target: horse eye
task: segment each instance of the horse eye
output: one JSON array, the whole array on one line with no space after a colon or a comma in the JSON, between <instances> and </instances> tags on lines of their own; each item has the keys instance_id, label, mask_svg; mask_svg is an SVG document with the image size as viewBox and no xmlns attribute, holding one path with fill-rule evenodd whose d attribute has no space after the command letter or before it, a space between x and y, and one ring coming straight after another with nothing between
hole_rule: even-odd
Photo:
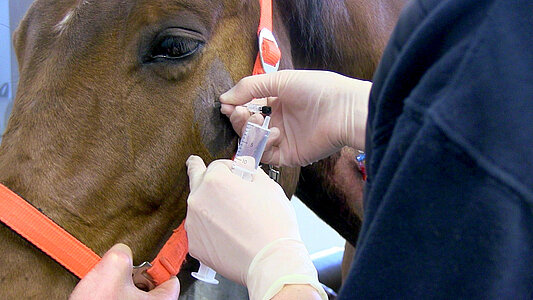
<instances>
[{"instance_id":1,"label":"horse eye","mask_svg":"<svg viewBox=\"0 0 533 300\"><path fill-rule=\"evenodd\" d=\"M192 38L176 36L166 36L159 39L153 46L150 50L150 52L147 57L147 61L151 61L159 59L165 59L176 60L183 59L192 55L198 51L203 44L203 42Z\"/></svg>"}]
</instances>

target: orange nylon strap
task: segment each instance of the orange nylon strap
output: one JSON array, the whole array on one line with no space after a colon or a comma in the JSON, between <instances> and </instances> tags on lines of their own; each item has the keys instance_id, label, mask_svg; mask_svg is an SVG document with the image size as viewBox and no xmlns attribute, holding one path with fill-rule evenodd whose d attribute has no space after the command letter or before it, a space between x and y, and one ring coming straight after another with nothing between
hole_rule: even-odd
<instances>
[{"instance_id":1,"label":"orange nylon strap","mask_svg":"<svg viewBox=\"0 0 533 300\"><path fill-rule=\"evenodd\" d=\"M267 28L268 30L273 31L272 4L272 0L259 0L261 9L258 30L258 34L263 28Z\"/></svg>"},{"instance_id":2,"label":"orange nylon strap","mask_svg":"<svg viewBox=\"0 0 533 300\"><path fill-rule=\"evenodd\" d=\"M101 259L98 255L22 198L0 183L0 220L12 229L59 263L79 278L83 278ZM181 225L176 229L152 262L152 267L146 271L153 279L155 284L159 285L178 273L188 252L188 242L186 232L184 228L185 220Z\"/></svg>"},{"instance_id":3,"label":"orange nylon strap","mask_svg":"<svg viewBox=\"0 0 533 300\"><path fill-rule=\"evenodd\" d=\"M264 74L267 73L261 61L261 53L264 63L272 66L276 66L279 62L281 58L281 53L278 47L275 42L267 38L259 39L259 45L260 51L257 56L253 68L252 75ZM262 30L265 29L272 33L273 29L272 2L272 0L259 0L261 9L258 30L257 34L260 36ZM271 68L268 69L272 70Z\"/></svg>"},{"instance_id":4,"label":"orange nylon strap","mask_svg":"<svg viewBox=\"0 0 533 300\"><path fill-rule=\"evenodd\" d=\"M176 276L178 273L183 263L188 252L188 241L186 232L184 227L185 219L178 228L174 230L171 236L160 251L156 258L152 262L152 267L146 271L152 278L155 284L158 285L168 280L172 276Z\"/></svg>"},{"instance_id":5,"label":"orange nylon strap","mask_svg":"<svg viewBox=\"0 0 533 300\"><path fill-rule=\"evenodd\" d=\"M262 66L261 60L260 59L259 54L258 54L255 61L252 74L253 75L265 74L265 72Z\"/></svg>"},{"instance_id":6,"label":"orange nylon strap","mask_svg":"<svg viewBox=\"0 0 533 300\"><path fill-rule=\"evenodd\" d=\"M26 201L0 183L0 220L20 235L36 246L70 271L81 279L99 262L101 258L89 248L82 243Z\"/></svg>"},{"instance_id":7,"label":"orange nylon strap","mask_svg":"<svg viewBox=\"0 0 533 300\"><path fill-rule=\"evenodd\" d=\"M276 65L281 58L281 53L279 49L276 44L272 41L267 39L264 39L262 46L261 44L263 55L263 60L268 64L272 65Z\"/></svg>"},{"instance_id":8,"label":"orange nylon strap","mask_svg":"<svg viewBox=\"0 0 533 300\"><path fill-rule=\"evenodd\" d=\"M253 75L265 74L265 72L262 66L260 58L258 53L255 61L252 74Z\"/></svg>"}]
</instances>

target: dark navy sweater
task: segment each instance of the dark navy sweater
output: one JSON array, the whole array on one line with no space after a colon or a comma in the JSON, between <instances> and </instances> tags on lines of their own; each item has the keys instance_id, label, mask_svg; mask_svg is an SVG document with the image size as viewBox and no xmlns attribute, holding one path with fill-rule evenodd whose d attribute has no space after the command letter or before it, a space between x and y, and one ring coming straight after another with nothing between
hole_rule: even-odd
<instances>
[{"instance_id":1,"label":"dark navy sweater","mask_svg":"<svg viewBox=\"0 0 533 300\"><path fill-rule=\"evenodd\" d=\"M351 271L340 294L340 299L533 299L533 0L415 0L408 3L392 35L374 79L370 100L367 128L367 160L368 180L365 192L365 208L364 221Z\"/></svg>"}]
</instances>

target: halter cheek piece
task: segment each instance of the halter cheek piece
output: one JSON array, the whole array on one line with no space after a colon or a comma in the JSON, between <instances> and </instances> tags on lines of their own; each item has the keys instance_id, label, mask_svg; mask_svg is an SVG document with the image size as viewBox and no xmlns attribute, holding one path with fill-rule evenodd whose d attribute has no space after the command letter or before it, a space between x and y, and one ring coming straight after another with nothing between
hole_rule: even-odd
<instances>
[{"instance_id":1,"label":"halter cheek piece","mask_svg":"<svg viewBox=\"0 0 533 300\"><path fill-rule=\"evenodd\" d=\"M256 58L252 74L255 75L275 72L278 70L281 58L281 53L276 40L273 34L272 15L272 0L260 0L261 9L261 13L258 31L258 38L259 52ZM263 168L271 178L277 182L279 182L280 176L280 171L278 167L272 165L268 165L266 170L264 165Z\"/></svg>"}]
</instances>

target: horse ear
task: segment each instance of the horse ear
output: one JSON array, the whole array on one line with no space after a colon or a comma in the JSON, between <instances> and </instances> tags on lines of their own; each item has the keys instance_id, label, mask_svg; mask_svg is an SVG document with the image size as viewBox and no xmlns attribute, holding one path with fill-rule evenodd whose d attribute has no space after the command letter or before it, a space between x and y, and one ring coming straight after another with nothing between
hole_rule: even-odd
<instances>
[{"instance_id":1,"label":"horse ear","mask_svg":"<svg viewBox=\"0 0 533 300\"><path fill-rule=\"evenodd\" d=\"M12 39L13 47L14 48L20 70L20 66L22 66L23 51L24 47L27 28L27 23L24 19L16 29L13 33Z\"/></svg>"},{"instance_id":2,"label":"horse ear","mask_svg":"<svg viewBox=\"0 0 533 300\"><path fill-rule=\"evenodd\" d=\"M13 48L15 52L17 58L19 69L20 70L23 63L23 59L25 56L25 52L26 46L28 42L29 35L42 29L43 24L38 24L39 21L35 22L31 20L39 19L35 14L36 9L37 11L38 4L32 4L33 1L29 0L23 1L17 1L17 8L9 11L10 18L14 18L14 21L18 22L18 25L13 32L12 36L12 40ZM35 28L31 33L28 29L30 24L34 24L39 28ZM19 5L18 2L22 2Z\"/></svg>"}]
</instances>

